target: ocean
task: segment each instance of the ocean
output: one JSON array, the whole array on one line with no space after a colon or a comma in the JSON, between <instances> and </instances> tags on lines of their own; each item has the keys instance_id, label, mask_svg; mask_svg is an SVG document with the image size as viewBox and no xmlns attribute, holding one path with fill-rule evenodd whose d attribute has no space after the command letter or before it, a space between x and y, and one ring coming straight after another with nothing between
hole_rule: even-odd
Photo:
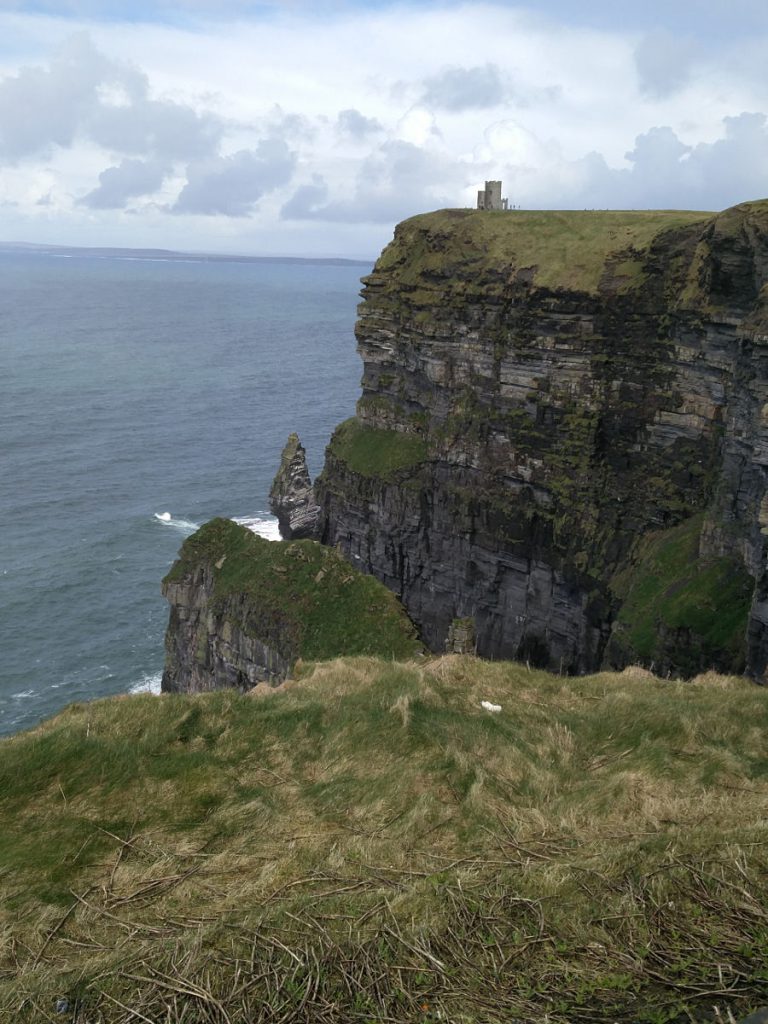
<instances>
[{"instance_id":1,"label":"ocean","mask_svg":"<svg viewBox=\"0 0 768 1024\"><path fill-rule=\"evenodd\" d=\"M324 448L335 425L353 413L362 369L352 336L360 278L367 266L326 263L239 262L0 252L0 735L28 728L71 702L159 687L168 607L159 594L160 582L186 536L214 515L234 518L268 537L277 538L276 522L268 511L268 491L288 432L299 431L313 475L321 469Z\"/></svg>"}]
</instances>

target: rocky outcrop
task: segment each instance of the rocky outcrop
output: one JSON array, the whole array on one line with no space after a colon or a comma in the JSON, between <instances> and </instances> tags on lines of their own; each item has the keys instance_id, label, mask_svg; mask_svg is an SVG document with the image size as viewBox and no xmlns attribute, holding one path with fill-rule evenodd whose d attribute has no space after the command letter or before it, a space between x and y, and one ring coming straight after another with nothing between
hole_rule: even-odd
<instances>
[{"instance_id":1,"label":"rocky outcrop","mask_svg":"<svg viewBox=\"0 0 768 1024\"><path fill-rule=\"evenodd\" d=\"M285 540L309 538L316 539L321 533L321 510L316 503L306 460L306 454L297 434L291 433L282 452L280 467L271 487L269 498L271 512L277 517L281 536Z\"/></svg>"},{"instance_id":2,"label":"rocky outcrop","mask_svg":"<svg viewBox=\"0 0 768 1024\"><path fill-rule=\"evenodd\" d=\"M292 661L280 652L286 649L279 636L271 635L269 643L264 642L249 626L245 594L232 595L223 600L215 600L217 563L204 558L184 565L182 572L176 568L163 582L162 593L171 606L165 641L166 656L161 688L163 692L199 693L224 688L250 689L262 681L276 686L287 677Z\"/></svg>"},{"instance_id":3,"label":"rocky outcrop","mask_svg":"<svg viewBox=\"0 0 768 1024\"><path fill-rule=\"evenodd\" d=\"M275 686L287 677L299 657L319 661L342 655L366 654L389 658L408 658L422 651L415 630L394 595L373 578L357 571L338 553L311 541L269 542L227 519L214 519L187 539L161 588L171 606L162 687L163 692L198 692L233 687L244 691L263 681Z\"/></svg>"},{"instance_id":4,"label":"rocky outcrop","mask_svg":"<svg viewBox=\"0 0 768 1024\"><path fill-rule=\"evenodd\" d=\"M216 608L211 608L214 580L209 566L201 565L181 581L164 584L163 594L172 606L166 637L166 655L161 687L163 692L199 693L222 688L236 688L244 692L263 681L275 685L287 677L291 662L283 658L276 648L266 644L243 628L236 603L222 603Z\"/></svg>"},{"instance_id":5,"label":"rocky outcrop","mask_svg":"<svg viewBox=\"0 0 768 1024\"><path fill-rule=\"evenodd\" d=\"M768 203L754 203L716 214L574 212L554 213L443 211L405 221L365 282L356 333L365 373L356 417L336 430L314 492L324 520L322 539L397 593L431 649L444 651L454 619L473 620L479 655L516 658L570 673L640 662L664 673L747 669L761 679L768 663L768 577L766 570L768 439Z\"/></svg>"}]
</instances>

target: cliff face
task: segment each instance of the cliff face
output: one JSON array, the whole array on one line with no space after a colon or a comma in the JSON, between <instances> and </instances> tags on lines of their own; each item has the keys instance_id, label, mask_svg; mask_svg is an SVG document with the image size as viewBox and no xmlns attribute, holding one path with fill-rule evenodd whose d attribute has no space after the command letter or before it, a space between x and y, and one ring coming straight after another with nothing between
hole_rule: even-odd
<instances>
[{"instance_id":1,"label":"cliff face","mask_svg":"<svg viewBox=\"0 0 768 1024\"><path fill-rule=\"evenodd\" d=\"M473 619L478 653L576 672L639 660L661 671L691 673L713 666L763 675L768 657L768 580L764 528L768 527L768 202L739 206L720 215L655 212L491 213L449 210L404 221L365 282L356 335L365 370L356 417L335 431L314 494L322 510L323 538L399 595L431 649L443 650L453 619Z\"/></svg>"},{"instance_id":2,"label":"cliff face","mask_svg":"<svg viewBox=\"0 0 768 1024\"><path fill-rule=\"evenodd\" d=\"M275 685L284 680L299 657L321 661L341 655L370 654L389 659L410 657L422 650L413 627L396 598L376 580L355 570L340 554L309 540L286 543L269 542L229 520L215 518L186 540L173 567L163 582L163 593L171 605L162 688L164 692L198 692L233 687L244 691L263 681Z\"/></svg>"}]
</instances>

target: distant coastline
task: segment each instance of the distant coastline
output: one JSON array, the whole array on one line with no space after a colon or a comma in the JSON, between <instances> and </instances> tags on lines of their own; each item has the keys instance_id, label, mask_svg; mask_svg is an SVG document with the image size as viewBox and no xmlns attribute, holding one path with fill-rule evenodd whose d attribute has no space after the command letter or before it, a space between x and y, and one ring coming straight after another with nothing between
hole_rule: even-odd
<instances>
[{"instance_id":1,"label":"distant coastline","mask_svg":"<svg viewBox=\"0 0 768 1024\"><path fill-rule=\"evenodd\" d=\"M256 256L177 251L164 249L108 247L90 247L51 245L35 243L0 241L0 254L31 254L78 258L93 258L123 260L153 260L165 262L236 263L248 264L261 263L311 265L362 266L370 267L374 262L374 258L366 260L337 257Z\"/></svg>"}]
</instances>

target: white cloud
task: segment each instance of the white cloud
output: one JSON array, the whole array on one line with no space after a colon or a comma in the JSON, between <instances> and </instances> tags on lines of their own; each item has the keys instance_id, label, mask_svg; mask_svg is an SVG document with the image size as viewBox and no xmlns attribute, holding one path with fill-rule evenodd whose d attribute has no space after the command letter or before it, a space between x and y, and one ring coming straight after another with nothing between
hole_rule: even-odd
<instances>
[{"instance_id":1,"label":"white cloud","mask_svg":"<svg viewBox=\"0 0 768 1024\"><path fill-rule=\"evenodd\" d=\"M119 165L105 169L99 176L99 186L79 200L79 204L95 209L122 209L129 199L154 193L160 188L169 172L169 166L155 161L147 161L132 159L124 159Z\"/></svg>"},{"instance_id":2,"label":"white cloud","mask_svg":"<svg viewBox=\"0 0 768 1024\"><path fill-rule=\"evenodd\" d=\"M382 131L382 125L377 119L367 117L354 108L349 108L339 112L337 119L337 127L340 133L347 135L356 140L361 141Z\"/></svg>"},{"instance_id":3,"label":"white cloud","mask_svg":"<svg viewBox=\"0 0 768 1024\"><path fill-rule=\"evenodd\" d=\"M575 160L559 158L542 169L529 165L507 163L505 171L511 197L522 197L526 206L606 208L673 208L714 210L765 195L768 178L768 119L765 114L745 112L723 120L720 137L711 143L686 144L669 126L654 127L637 137L633 149L627 153L628 168L611 167L600 153L591 152Z\"/></svg>"},{"instance_id":4,"label":"white cloud","mask_svg":"<svg viewBox=\"0 0 768 1024\"><path fill-rule=\"evenodd\" d=\"M439 150L423 148L406 141L396 139L382 143L360 166L353 188L343 190L329 202L330 191L326 182L320 178L298 189L281 211L282 218L355 223L395 223L404 218L428 209L455 204L456 189L462 189L472 177L473 169Z\"/></svg>"},{"instance_id":5,"label":"white cloud","mask_svg":"<svg viewBox=\"0 0 768 1024\"><path fill-rule=\"evenodd\" d=\"M422 146L441 137L436 118L430 110L418 106L410 109L398 121L394 128L393 134L397 139L415 146Z\"/></svg>"},{"instance_id":6,"label":"white cloud","mask_svg":"<svg viewBox=\"0 0 768 1024\"><path fill-rule=\"evenodd\" d=\"M556 19L500 3L380 6L276 4L268 17L254 15L245 0L227 8L232 18L217 20L213 3L201 2L183 25L99 21L94 0L90 20L0 13L0 100L0 191L17 237L46 241L53 227L73 242L99 242L238 248L256 245L267 251L374 251L399 217L443 205L471 205L483 179L502 177L511 200L526 206L719 206L765 193L765 63L727 45L715 49L637 18L633 30L588 28L567 13ZM761 53L765 43L754 37L752 54Z\"/></svg>"},{"instance_id":7,"label":"white cloud","mask_svg":"<svg viewBox=\"0 0 768 1024\"><path fill-rule=\"evenodd\" d=\"M650 96L661 98L671 95L686 85L690 77L695 51L691 41L677 33L657 29L643 36L635 49L634 58L641 90Z\"/></svg>"},{"instance_id":8,"label":"white cloud","mask_svg":"<svg viewBox=\"0 0 768 1024\"><path fill-rule=\"evenodd\" d=\"M512 95L511 83L495 64L487 63L485 65L469 67L446 67L436 74L425 79L423 85L422 102L433 109L457 112L475 109L479 110L492 108L500 105Z\"/></svg>"},{"instance_id":9,"label":"white cloud","mask_svg":"<svg viewBox=\"0 0 768 1024\"><path fill-rule=\"evenodd\" d=\"M265 193L290 182L295 166L295 157L283 140L261 140L254 150L241 150L228 157L214 157L189 166L187 173L187 181L171 209L171 213L187 213L213 216L218 214L230 217L247 217L252 213L257 202Z\"/></svg>"},{"instance_id":10,"label":"white cloud","mask_svg":"<svg viewBox=\"0 0 768 1024\"><path fill-rule=\"evenodd\" d=\"M169 158L188 159L215 152L223 134L224 125L220 118L204 111L199 113L188 106L171 101L150 98L148 77L131 63L110 58L96 48L88 34L79 33L70 37L46 65L26 67L0 81L0 160L14 162L39 156L49 156L55 147L70 148L78 142L89 141L113 151L129 154L153 154Z\"/></svg>"}]
</instances>

